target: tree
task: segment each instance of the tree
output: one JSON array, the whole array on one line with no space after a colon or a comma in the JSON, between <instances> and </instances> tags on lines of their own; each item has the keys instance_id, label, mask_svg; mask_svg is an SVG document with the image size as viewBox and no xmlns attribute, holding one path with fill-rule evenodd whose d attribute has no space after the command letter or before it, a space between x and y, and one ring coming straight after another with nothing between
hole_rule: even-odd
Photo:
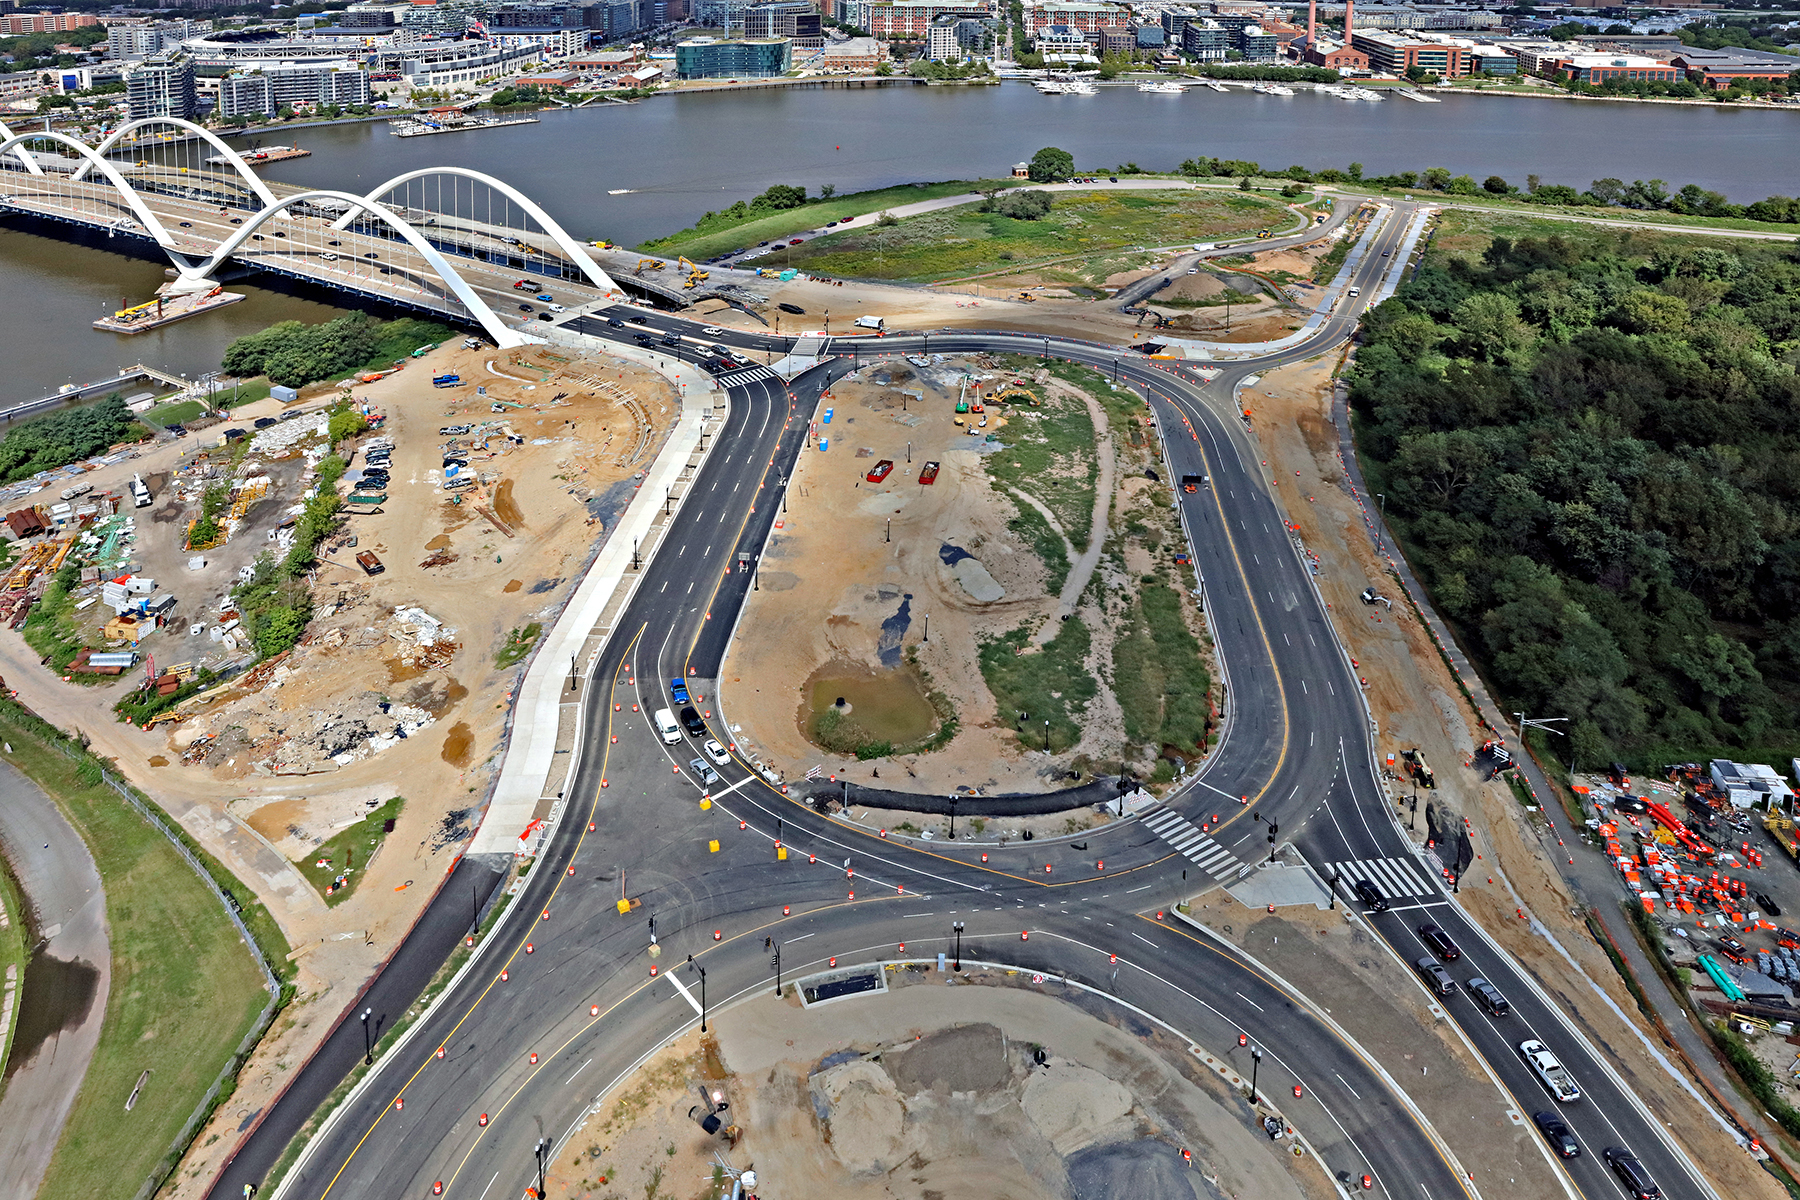
<instances>
[{"instance_id":1,"label":"tree","mask_svg":"<svg viewBox=\"0 0 1800 1200\"><path fill-rule=\"evenodd\" d=\"M1075 172L1074 160L1069 152L1053 147L1045 147L1036 152L1028 165L1028 177L1035 182L1055 182L1071 178Z\"/></svg>"},{"instance_id":2,"label":"tree","mask_svg":"<svg viewBox=\"0 0 1800 1200\"><path fill-rule=\"evenodd\" d=\"M1527 192L1530 194L1535 194L1541 185L1541 181L1540 176L1533 174L1528 174L1527 179Z\"/></svg>"},{"instance_id":3,"label":"tree","mask_svg":"<svg viewBox=\"0 0 1800 1200\"><path fill-rule=\"evenodd\" d=\"M820 187L820 195L822 199L831 199L836 193L835 185L826 184Z\"/></svg>"},{"instance_id":4,"label":"tree","mask_svg":"<svg viewBox=\"0 0 1800 1200\"><path fill-rule=\"evenodd\" d=\"M1491 175L1482 183L1482 189L1493 195L1507 195L1513 190L1510 184L1503 178L1497 175Z\"/></svg>"},{"instance_id":5,"label":"tree","mask_svg":"<svg viewBox=\"0 0 1800 1200\"><path fill-rule=\"evenodd\" d=\"M1423 173L1422 182L1426 188L1436 191L1447 191L1451 180L1451 174L1447 168L1434 167L1428 169Z\"/></svg>"},{"instance_id":6,"label":"tree","mask_svg":"<svg viewBox=\"0 0 1800 1200\"><path fill-rule=\"evenodd\" d=\"M1011 218L1025 220L1037 220L1049 212L1052 205L1051 194L1034 189L1010 193L1001 197L998 203L998 210L1001 215Z\"/></svg>"}]
</instances>

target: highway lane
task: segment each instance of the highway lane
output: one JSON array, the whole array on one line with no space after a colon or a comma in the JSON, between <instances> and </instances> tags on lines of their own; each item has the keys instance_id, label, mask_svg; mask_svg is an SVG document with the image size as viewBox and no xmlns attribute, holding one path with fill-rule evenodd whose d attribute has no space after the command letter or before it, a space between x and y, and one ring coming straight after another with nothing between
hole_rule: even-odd
<instances>
[{"instance_id":1,"label":"highway lane","mask_svg":"<svg viewBox=\"0 0 1800 1200\"><path fill-rule=\"evenodd\" d=\"M749 922L759 913L772 913L777 902L795 906L795 901L832 904L837 915L829 919L846 930L845 936L864 934L863 924L877 919L862 915L872 910L866 889L862 904L849 901L849 879L839 877L836 882L845 894L842 898L818 892L829 885L814 877L793 882L793 877L774 865L773 842L776 832L770 812L780 813L787 806L780 832L796 853L792 865L798 867L798 855L810 837L829 845L828 857L821 853L819 862L806 862L810 871L842 869L822 867L825 862L841 862L835 856L844 846L860 844L871 848L860 853L852 851L850 855L858 864L858 877L867 881L864 888L905 886L908 893L925 892L936 904L948 888L959 894L972 894L986 888L982 894L1000 901L998 907L1004 910L1010 902L1016 916L1022 908L1028 918L1031 914L1030 905L1044 905L1038 916L1048 930L1056 920L1087 921L1110 905L1127 907L1136 902L1130 899L1135 893L1131 887L1121 888L1117 879L1107 879L1075 889L1065 885L1052 888L1031 875L1038 857L1047 852L1042 846L1030 851L1016 849L1003 869L998 863L983 867L959 858L958 852L949 847L937 847L929 855L913 853L885 843L869 846L873 839L866 833L822 822L794 803L767 794L752 801L753 785L719 801L715 814L724 813L727 837L721 839L720 858L707 849L696 866L683 860L680 851L685 847L691 859L696 852L693 846L684 844L683 839L693 839L692 831L680 821L681 810L677 808L669 819L676 823L664 828L662 813L672 783L677 790L686 785L676 770L684 765L679 759L693 753L685 741L676 755L660 752L642 756L648 763L601 765L597 768L603 775L616 772L616 778L607 778L608 786L596 795L596 814L609 813L608 821L595 820L596 830L614 834L624 843L612 856L629 859L631 866L619 862L615 867L625 867L627 877L622 886L616 878L606 879L602 871L590 877L588 889L576 888L567 899L577 902L575 910L570 916L571 928L580 929L587 918L584 906L593 906L593 915L598 919L603 913L614 933L605 935L595 928L586 942L605 941L617 957L609 964L590 962L572 963L561 972L569 987L597 978L608 980L604 987L626 986L624 981L634 979L641 987L643 977L633 970L620 968L632 939L622 932L636 922L622 920L607 908L622 892L643 897L646 893L633 883L633 871L646 877L638 880L656 900L654 907L663 923L664 938L673 958L691 952L693 944L698 941L701 955L715 953L706 939L706 926L710 924L724 932L725 919L735 917ZM1267 740L1274 735L1265 735L1260 748L1247 739L1242 743L1252 747L1247 753L1234 749L1251 719L1246 710L1240 710L1241 723L1200 784L1189 790L1185 810L1197 818L1205 815L1200 810L1215 801L1208 788L1225 791L1212 781L1216 775L1218 783L1230 783L1233 788L1247 789L1237 794L1259 796L1256 805L1239 804L1235 815L1228 810L1220 815L1229 817L1227 837L1238 837L1241 850L1243 843L1257 844L1261 836L1261 825L1249 819L1253 811L1276 817L1284 826L1284 832L1315 815L1321 802L1329 797L1334 804L1357 804L1355 794L1342 794L1349 770L1341 756L1328 745L1322 754L1316 740L1320 729L1353 739L1360 737L1357 729L1364 719L1359 710L1360 699L1349 696L1353 683L1340 689L1330 671L1332 663L1329 638L1320 639L1317 630L1329 631L1309 585L1297 574L1304 570L1279 525L1279 509L1257 507L1256 498L1264 493L1268 481L1256 478L1252 464L1259 461L1239 454L1229 459L1222 453L1223 439L1240 438L1240 446L1247 442L1241 430L1233 429L1234 423L1209 406L1225 407L1229 402L1230 386L1251 369L1269 364L1234 364L1209 392L1183 373L1141 360L1127 358L1118 369L1155 397L1172 452L1182 442L1171 422L1184 425L1190 422L1208 438L1225 465L1214 471L1214 485L1209 496L1185 497L1186 516L1196 532L1201 570L1208 580L1210 603L1214 606L1215 620L1230 619L1229 600L1223 593L1234 590L1240 593L1245 606L1237 613L1238 631L1243 633L1243 644L1230 644L1222 640L1221 649L1227 656L1237 699L1243 705L1245 690L1276 696L1287 725L1285 737ZM559 897L554 921L540 922L546 937L543 950L520 958L522 951L513 939L517 937L535 939L539 925L533 924L538 904L535 894L566 878L565 868L575 865L573 853L585 835L579 822L565 822L564 831L546 854L546 865L555 869L535 872L525 899L495 941L503 946L511 946L512 961L526 961L532 971L549 969L552 958L538 959L538 953L548 953L560 934L563 910L570 906ZM662 639L652 651L639 636L632 641L629 658L611 659L615 671L629 664L624 695L632 698L640 710L628 718L626 701L620 699L619 721L636 721L639 727L635 731L637 743L649 740L649 731L643 727L645 705L662 697L666 671L673 661L669 656L669 647L679 647L681 641L665 623ZM347 1114L328 1137L320 1138L319 1153L307 1162L306 1172L309 1182L305 1188L285 1189L284 1194L303 1195L323 1194L319 1163L350 1161L354 1153L351 1135L359 1142L364 1134L377 1141L390 1135L379 1133L379 1126L388 1111L389 1096L372 1087L355 1106L354 1116ZM1428 1171L1435 1152L1422 1136L1410 1144L1395 1143L1396 1160L1374 1163L1377 1186L1389 1194L1412 1194L1410 1172ZM523 1017L495 1015L493 1028L483 1027L479 1058L485 1062L501 1052L495 1047L537 1029L543 1014L558 1011L556 1006L539 1004ZM1042 345L1042 339L1009 335L932 335L932 349L950 353L963 349L1035 349ZM358 1156L346 1178L358 1181L357 1186L342 1194L360 1194L379 1179L384 1187L397 1181L401 1164L387 1152L380 1150ZM1239 987L1220 989L1220 983L1239 981L1243 975L1215 967L1195 982L1196 994L1207 995L1203 988L1212 987L1219 1012L1236 1014L1240 1021L1246 1015L1241 1003L1246 994ZM1347 311L1336 316L1305 344L1289 352L1288 356L1299 357L1329 345L1355 317ZM1118 352L1109 348L1090 347L1079 343L1059 343L1056 348L1062 356L1092 362L1108 367ZM1145 879L1159 881L1158 891L1167 886L1173 892L1174 871L1182 863L1171 854L1163 856L1161 874L1146 870ZM683 621L685 628L710 632L703 617L691 603L685 612L663 612L667 622ZM497 1175L506 1162L529 1160L517 1157L517 1147L502 1148L503 1137L496 1136L493 1141ZM1317 1035L1300 1034L1299 1044L1304 1045L1307 1061L1329 1052ZM543 1116L544 1111L555 1107L553 1100L539 1099L520 1103L538 1113L532 1121L544 1120L548 1129L557 1123ZM1442 1189L1457 1187L1446 1169L1433 1185L1420 1182L1426 1194L1452 1194ZM710 576L676 565L670 579L695 583ZM1367 287L1385 264L1372 255L1359 277ZM879 347L885 352L899 352L911 348L907 337L889 337ZM1136 822L1124 825L1115 837L1131 837L1140 845L1148 844ZM740 841L732 844L730 815L740 810L749 827L737 831ZM1163 947L1156 960L1166 973L1171 964L1183 961L1183 957ZM418 1160L410 1169L428 1174L442 1169L442 1160ZM415 1057L436 1040L435 1027L429 1036L422 1035L409 1052ZM383 1074L383 1082L404 1076L410 1063L397 1063ZM1292 630L1302 627L1296 622L1311 622L1304 627L1310 634L1303 650L1299 649ZM503 1076L520 1068L504 1059L496 1061L492 1070ZM1312 695L1311 679L1333 680L1323 696ZM1077 903L1090 907L1079 914L1065 912L1050 905ZM610 741L602 741L598 731L591 738L607 758L613 754ZM1216 533L1199 525L1208 518L1203 505L1210 503L1213 507L1212 519L1216 524ZM432 1142L420 1127L405 1140L410 1144ZM1370 828L1375 847L1392 850L1397 847L1381 843L1378 825ZM668 558L665 553L646 569L653 578ZM727 783L738 781L743 769L735 766L726 770ZM1231 766L1236 761L1243 763L1234 777L1221 773L1221 766ZM556 1041L540 1030L528 1040L535 1042ZM457 1011L454 1004L440 1006L444 1021ZM1181 410L1188 422L1176 421L1175 402L1188 406ZM1290 685L1293 680L1307 681L1297 698ZM590 788L595 781L588 767L584 762L584 783ZM434 1112L449 1101L431 1100L425 1107ZM1265 528L1264 516L1276 516L1277 529ZM792 895L782 900L769 893L769 886ZM875 945L862 936L851 936L854 945ZM631 745L632 730L626 727L620 742ZM594 708L594 698L604 689L594 688L589 698L591 715ZM383 1172L379 1163L396 1162L394 1171ZM1491 970L1490 977L1501 981L1506 977L1500 970ZM1298 749L1300 732L1308 735L1303 751ZM1254 640L1246 631L1253 625L1261 628ZM570 859L557 857L564 846L571 850ZM1340 654L1337 664L1339 672L1349 671ZM629 793L634 807L628 809L620 808ZM629 1046L648 1045L648 1040L627 1040ZM575 1100L564 1100L565 1105L574 1105L569 1111L578 1111L580 1106ZM1279 641L1268 632L1272 627L1284 634ZM749 526L740 524L739 539L746 537ZM1203 450L1198 433L1193 441L1197 452ZM750 865L739 864L745 853L751 853ZM721 978L733 977L731 971L743 969L734 967L722 973ZM578 801L585 793L580 786L573 792ZM652 629L650 621L640 624L646 634ZM1378 926L1386 936L1397 937L1395 932ZM679 1006L671 1010L675 1019L682 1017ZM1356 1145L1358 1140L1346 1135L1345 1144ZM909 340L922 349L923 337ZM729 887L720 887L719 879L730 879ZM610 992L603 998L613 1004L616 999ZM540 1134L530 1133L524 1140L528 1143ZM463 1009L465 1018L473 1020L470 1009ZM1397 238L1397 224L1387 234ZM602 1005L602 1015L621 1010L611 1010ZM1377 1084L1365 1079L1363 1083L1381 1090ZM504 1006L496 1004L493 1011L498 1015ZM1241 756L1238 761L1227 757L1235 752ZM1309 1127L1309 1136L1323 1136ZM726 523L721 518L713 517L714 524ZM602 708L601 718L613 715ZM412 1086L428 1076L421 1074ZM736 553L737 542L727 554ZM600 728L592 722L589 730ZM775 878L773 886L765 881ZM1261 642L1260 655L1255 648ZM640 953L637 962L645 962ZM436 1014L427 1020L439 1020ZM698 818L690 814L689 822ZM415 1181L425 1179L421 1173ZM587 899L580 899L585 890Z\"/></svg>"}]
</instances>

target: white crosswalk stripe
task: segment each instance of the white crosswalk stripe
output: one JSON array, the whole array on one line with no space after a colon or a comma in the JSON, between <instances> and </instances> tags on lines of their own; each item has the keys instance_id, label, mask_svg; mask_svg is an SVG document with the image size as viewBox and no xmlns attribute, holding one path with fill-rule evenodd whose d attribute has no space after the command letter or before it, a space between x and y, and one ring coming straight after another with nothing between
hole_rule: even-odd
<instances>
[{"instance_id":1,"label":"white crosswalk stripe","mask_svg":"<svg viewBox=\"0 0 1800 1200\"><path fill-rule=\"evenodd\" d=\"M745 370L734 372L718 377L717 381L720 385L728 388L741 386L759 381L780 378L777 374L766 367L756 366Z\"/></svg>"},{"instance_id":2,"label":"white crosswalk stripe","mask_svg":"<svg viewBox=\"0 0 1800 1200\"><path fill-rule=\"evenodd\" d=\"M1349 860L1330 864L1334 872L1351 881L1367 881L1374 885L1384 898L1389 900L1435 894L1437 890L1428 880L1424 872L1414 863L1402 858L1390 857L1376 860Z\"/></svg>"},{"instance_id":3,"label":"white crosswalk stripe","mask_svg":"<svg viewBox=\"0 0 1800 1200\"><path fill-rule=\"evenodd\" d=\"M1159 807L1147 811L1143 818L1144 825L1177 851L1218 880L1223 882L1236 877L1241 865L1233 855L1188 821L1169 809Z\"/></svg>"}]
</instances>

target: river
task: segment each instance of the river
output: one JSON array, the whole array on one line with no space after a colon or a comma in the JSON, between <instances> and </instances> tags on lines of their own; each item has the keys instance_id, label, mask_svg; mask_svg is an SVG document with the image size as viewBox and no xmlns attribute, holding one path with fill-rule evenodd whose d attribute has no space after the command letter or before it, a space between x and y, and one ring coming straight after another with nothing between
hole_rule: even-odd
<instances>
[{"instance_id":1,"label":"river","mask_svg":"<svg viewBox=\"0 0 1800 1200\"><path fill-rule=\"evenodd\" d=\"M1165 171L1192 156L1253 159L1270 168L1343 166L1356 159L1371 175L1441 166L1482 179L1495 173L1522 187L1528 174L1582 188L1598 177L1661 178L1673 187L1695 181L1740 203L1800 189L1800 111L1450 95L1433 105L1393 97L1377 104L1303 92L1288 98L1195 89L1184 95L1145 94L1130 86L1104 87L1093 97L1045 97L1021 82L995 87L780 89L700 94L544 113L538 125L410 139L393 138L381 122L318 127L291 134L313 155L264 168L270 179L361 191L407 169L437 165L465 166L499 176L536 200L576 236L638 243L780 182L847 192L913 181L1002 176L1045 144L1068 149L1084 171L1130 162ZM158 264L107 252L102 238L82 247L0 223L0 295L8 300L0 405L34 397L139 360L188 373L213 369L230 338L281 319L321 320L333 313L330 293L273 291L233 284L249 301L159 332L129 337L92 332L88 324L121 298L146 299L161 276ZM290 140L265 129L263 142Z\"/></svg>"}]
</instances>

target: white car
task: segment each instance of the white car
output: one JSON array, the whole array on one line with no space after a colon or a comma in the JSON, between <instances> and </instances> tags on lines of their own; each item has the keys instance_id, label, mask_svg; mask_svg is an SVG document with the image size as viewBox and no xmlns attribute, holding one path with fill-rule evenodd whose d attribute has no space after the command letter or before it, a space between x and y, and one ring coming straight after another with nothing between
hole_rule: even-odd
<instances>
[{"instance_id":1,"label":"white car","mask_svg":"<svg viewBox=\"0 0 1800 1200\"><path fill-rule=\"evenodd\" d=\"M552 303L547 306L549 311L553 313L560 313L566 311L566 306L559 304Z\"/></svg>"},{"instance_id":2,"label":"white car","mask_svg":"<svg viewBox=\"0 0 1800 1200\"><path fill-rule=\"evenodd\" d=\"M704 327L701 332L707 336L718 336L722 335L724 331L720 328L716 327Z\"/></svg>"},{"instance_id":3,"label":"white car","mask_svg":"<svg viewBox=\"0 0 1800 1200\"><path fill-rule=\"evenodd\" d=\"M1517 1044L1519 1052L1555 1100L1561 1103L1571 1103L1581 1098L1581 1092L1568 1071L1541 1041L1528 1039Z\"/></svg>"},{"instance_id":4,"label":"white car","mask_svg":"<svg viewBox=\"0 0 1800 1200\"><path fill-rule=\"evenodd\" d=\"M729 761L729 755L724 746L714 738L707 738L703 744L703 750L707 757L716 764L723 765Z\"/></svg>"}]
</instances>

